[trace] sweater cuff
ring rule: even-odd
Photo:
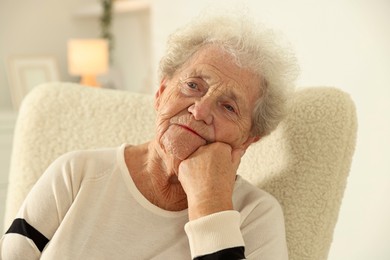
[[[240,212],[232,210],[214,213],[189,222],[185,226],[185,231],[188,236],[192,259],[196,257],[216,252],[228,248],[244,246],[243,238],[240,229]]]

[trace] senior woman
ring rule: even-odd
[[[8,232],[2,237],[1,252],[2,259],[220,259],[288,259],[282,210],[277,201],[269,194],[251,185],[236,174],[241,158],[249,146],[273,130],[284,115],[288,87],[294,67],[293,60],[285,50],[277,47],[270,32],[259,30],[250,22],[228,16],[203,18],[174,33],[169,40],[168,49],[160,64],[160,85],[155,97],[155,108],[157,113],[155,138],[147,143],[135,146],[125,144],[118,148],[71,152],[62,156],[51,165],[34,187],[26,199]]]

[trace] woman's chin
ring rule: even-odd
[[[206,140],[198,136],[192,134],[187,131],[170,131],[169,129],[165,133],[160,140],[165,151],[172,156],[182,161],[188,158],[192,154],[200,147],[206,145]]]

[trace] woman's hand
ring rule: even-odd
[[[222,211],[233,209],[232,197],[237,170],[242,156],[245,150],[237,149],[232,150],[231,146],[227,144],[219,142],[208,144],[199,148],[185,160],[180,163],[179,168],[179,173],[178,177],[184,190],[187,195],[189,215],[189,219],[193,220],[203,216]]]

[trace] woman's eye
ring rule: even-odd
[[[235,110],[233,106],[229,105],[224,105],[225,109],[231,112],[235,112]]]
[[[198,85],[196,83],[192,82],[188,82],[186,83],[189,88],[193,89],[197,89],[198,87]]]

